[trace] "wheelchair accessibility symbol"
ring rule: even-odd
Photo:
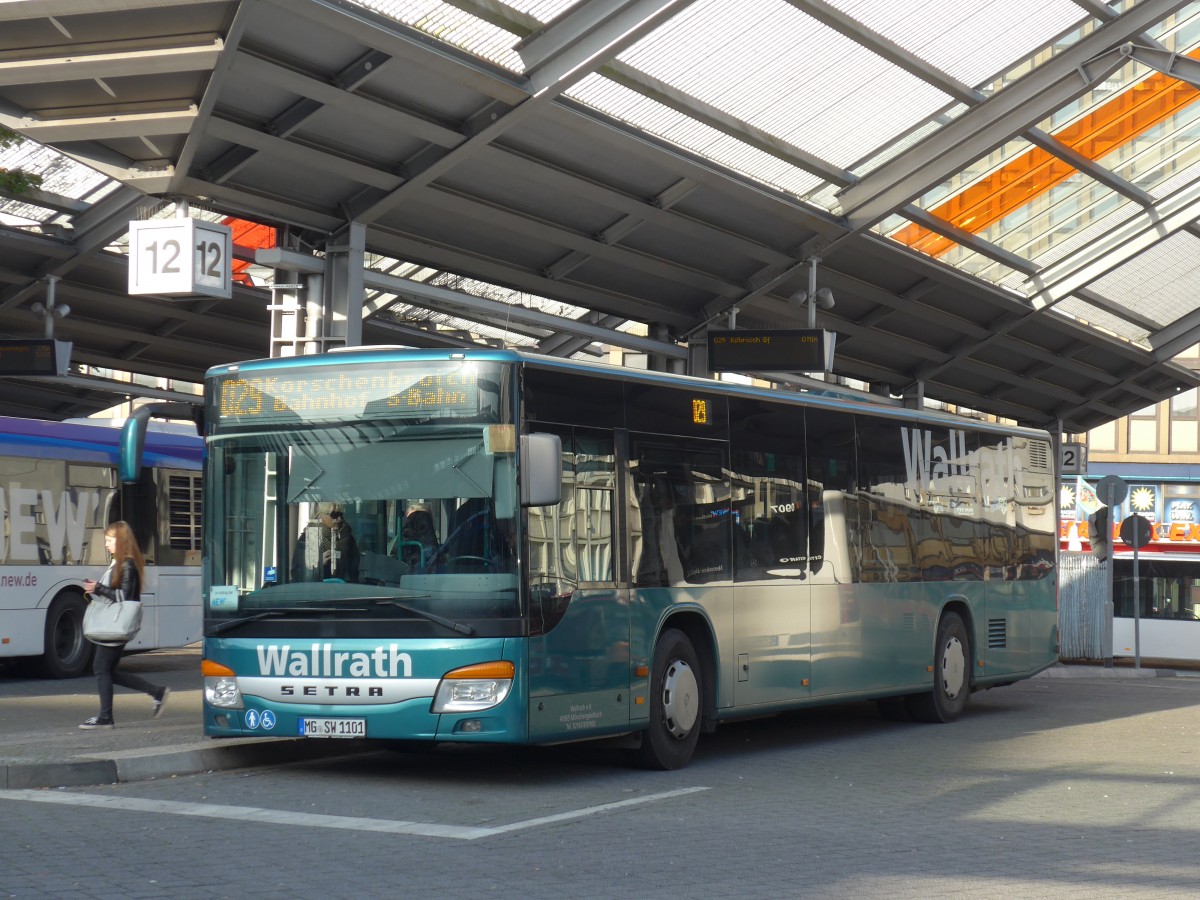
[[[269,710],[260,711],[251,709],[246,711],[244,718],[246,728],[253,730],[260,727],[264,730],[272,730],[275,726],[277,722],[275,714]]]

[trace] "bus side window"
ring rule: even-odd
[[[729,489],[722,451],[707,443],[660,445],[636,440],[632,453],[631,470],[634,496],[631,522],[635,531],[633,563],[635,585],[642,587],[678,585],[728,580],[730,576],[731,523]]]
[[[791,409],[780,409],[758,401],[738,400],[732,408],[733,430],[731,439],[732,497],[740,539],[735,543],[737,579],[742,581],[795,576],[803,571],[809,559],[808,537],[809,517],[804,485],[804,424],[802,415]]]
[[[560,504],[548,507],[530,507],[527,511],[530,551],[529,569],[531,581],[556,594],[566,593],[580,583],[611,583],[615,577],[613,514],[614,510],[615,470],[614,435],[610,432],[537,423],[534,430],[559,434],[562,443],[563,483]]]

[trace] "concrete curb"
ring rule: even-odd
[[[150,750],[114,751],[109,758],[92,758],[69,761],[37,761],[0,763],[0,787],[7,789],[45,788],[107,784],[268,765],[277,765],[361,752],[369,748],[367,742],[356,740],[323,741],[298,738],[209,742]]]
[[[1110,667],[1078,665],[1056,665],[1045,670],[1032,677],[1037,678],[1153,678],[1200,677],[1200,671],[1166,669],[1162,668],[1136,668],[1125,666]]]

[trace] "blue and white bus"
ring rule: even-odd
[[[204,526],[204,729],[211,736],[357,737],[424,742],[553,743],[618,736],[648,768],[677,768],[689,761],[701,733],[727,720],[828,703],[877,699],[885,715],[947,722],[961,714],[971,692],[1027,678],[1057,661],[1055,472],[1051,437],[1043,432],[847,399],[768,390],[497,350],[433,351],[362,348],[217,367],[206,375],[206,516]]]
[[[129,650],[147,650],[195,643],[201,636],[200,573],[201,471],[203,444],[194,426],[163,426],[166,430],[151,430],[145,439],[145,468],[136,482],[124,486],[118,480],[121,429],[96,420],[58,422],[0,417],[0,657],[33,657],[43,675],[70,678],[90,671],[92,645],[83,638],[84,580],[100,577],[107,565],[103,532],[109,522],[125,519],[133,527],[146,558],[147,583],[143,589],[144,623]]]

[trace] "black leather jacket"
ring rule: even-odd
[[[124,599],[140,601],[140,584],[136,565],[132,560],[126,559],[121,563],[119,589],[122,593]],[[93,594],[115,601],[117,597],[116,590],[109,583],[110,577],[108,571],[97,581]]]

